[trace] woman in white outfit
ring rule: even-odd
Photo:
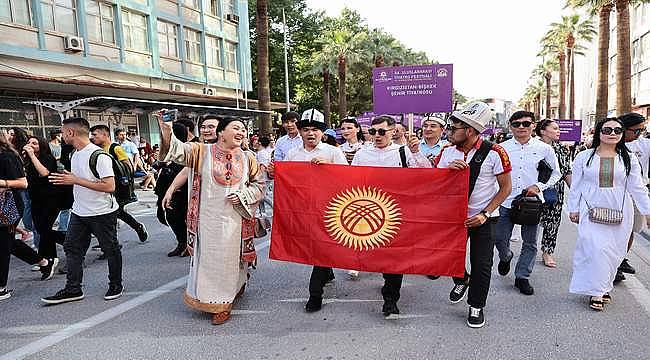
[[[613,282],[617,269],[627,252],[627,244],[634,220],[633,200],[642,215],[650,215],[650,202],[647,189],[643,183],[639,161],[625,146],[623,135],[624,125],[616,118],[601,120],[596,126],[592,148],[578,154],[573,165],[573,184],[571,188],[568,205],[569,216],[572,222],[578,223],[578,235],[573,262],[573,272],[569,292],[589,296],[589,307],[600,312],[604,305],[611,302],[610,292],[613,287]],[[591,208],[604,208],[618,211],[622,210],[622,221],[617,224],[602,224],[593,221],[589,214]]]

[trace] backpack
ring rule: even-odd
[[[114,143],[110,145],[109,152],[107,153],[101,149],[96,150],[90,155],[89,163],[91,171],[96,178],[100,178],[96,168],[97,166],[98,157],[103,154],[108,155],[111,159],[115,182],[115,190],[113,194],[120,206],[135,202],[138,200],[135,194],[135,188],[133,175],[130,168],[117,159],[114,150],[118,145]]]

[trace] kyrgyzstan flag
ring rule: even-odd
[[[343,165],[316,165],[305,162],[277,162],[275,173],[274,210],[270,252],[271,259],[336,268],[373,272],[454,276],[464,276],[467,230],[463,224],[467,216],[468,182],[469,172],[443,169],[415,169],[347,166]]]

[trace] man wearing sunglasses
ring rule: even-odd
[[[387,115],[382,115],[372,120],[371,127],[368,131],[373,138],[374,143],[374,147],[363,147],[356,153],[351,164],[353,166],[399,167],[424,168],[432,168],[430,161],[419,151],[419,141],[417,137],[410,133],[407,140],[408,148],[393,143],[393,136],[395,129],[395,122],[393,118]],[[403,274],[383,274],[384,280],[384,285],[381,291],[384,301],[382,311],[386,319],[390,319],[395,318],[399,311],[397,304],[400,297],[400,292]]]
[[[459,303],[468,291],[469,311],[467,321],[468,327],[479,328],[485,324],[483,311],[488,295],[492,271],[495,236],[495,228],[499,215],[498,209],[501,204],[511,193],[511,163],[504,149],[499,145],[485,141],[479,137],[493,117],[488,105],[482,102],[470,103],[464,110],[453,112],[446,130],[449,141],[455,146],[446,146],[435,160],[436,167],[460,170],[470,168],[470,189],[468,207],[468,216],[465,222],[468,232],[470,247],[469,255],[471,268],[471,275],[466,271],[464,278],[454,278],[454,286],[450,293],[449,299],[452,304]]]
[[[648,175],[650,164],[650,140],[642,136],[644,134],[646,121],[645,117],[637,113],[629,113],[618,116],[625,128],[624,134],[626,145],[631,152],[635,153],[640,162],[643,178],[647,186],[649,181]],[[645,216],[641,215],[635,205],[633,210],[635,210],[633,228],[628,243],[628,252],[633,244],[634,233],[639,233],[643,235],[643,230],[646,229],[645,223]],[[625,279],[624,273],[635,274],[635,269],[626,257],[619,266],[614,282],[617,283]]]
[[[509,119],[510,128],[513,138],[502,143],[501,145],[507,153],[512,164],[512,192],[500,207],[499,212],[500,216],[496,228],[497,234],[496,245],[500,260],[498,267],[499,275],[506,276],[510,271],[510,263],[514,255],[510,248],[510,240],[514,224],[510,218],[510,210],[512,202],[516,196],[524,193],[528,196],[537,196],[543,201],[542,191],[554,185],[561,177],[558,161],[554,151],[551,146],[532,136],[535,125],[535,116],[532,112],[522,111],[517,111]],[[534,290],[529,281],[535,262],[537,250],[537,237],[538,225],[521,225],[522,247],[515,270],[515,285],[523,295],[533,295]],[[552,169],[550,179],[545,183],[538,181],[539,174],[538,165],[544,159]]]

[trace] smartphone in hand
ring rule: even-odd
[[[177,120],[178,116],[178,109],[174,109],[170,110],[166,110],[162,112],[161,113],[161,117],[164,122],[172,122]]]

